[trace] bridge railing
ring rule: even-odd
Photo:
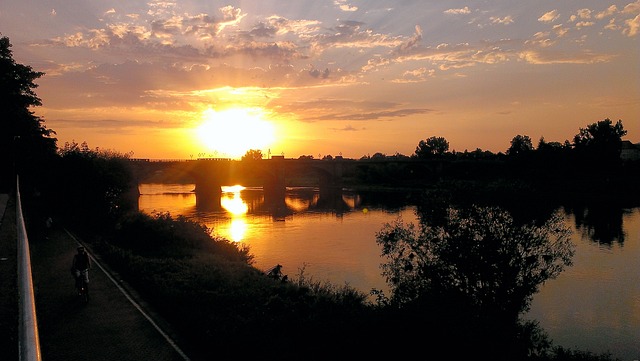
[[[225,161],[230,161],[233,159],[229,158],[204,158],[198,157],[200,158],[192,159],[162,159],[140,158],[129,158],[128,160],[132,162],[147,162],[152,163],[173,162],[187,162],[197,160],[202,160]]]
[[[16,177],[16,213],[18,252],[18,286],[20,302],[19,303],[19,359],[22,361],[41,361],[41,354],[35,304],[35,300],[31,267],[29,244],[25,225],[23,217],[19,187],[19,177]]]

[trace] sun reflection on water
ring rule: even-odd
[[[221,206],[231,214],[232,219],[229,228],[229,237],[232,242],[240,242],[243,240],[248,227],[245,217],[248,211],[248,206],[242,199],[240,193],[245,187],[238,185],[233,186],[226,186],[222,187]]]

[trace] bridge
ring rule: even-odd
[[[221,196],[222,186],[240,184],[247,186],[262,186],[265,194],[276,197],[284,196],[286,187],[299,186],[311,186],[318,187],[321,194],[331,194],[342,190],[346,182],[353,181],[359,176],[385,173],[403,178],[398,181],[406,181],[408,175],[416,179],[424,180],[433,179],[441,176],[443,172],[443,162],[438,160],[400,159],[371,159],[363,160],[345,159],[339,156],[331,159],[286,159],[282,156],[273,156],[268,159],[238,161],[225,158],[199,158],[195,160],[167,160],[129,159],[129,166],[132,171],[136,184],[148,182],[168,183],[173,182],[184,182],[195,183],[195,193],[199,196]]]
[[[199,196],[219,196],[222,192],[221,186],[239,184],[247,186],[262,186],[266,194],[275,196],[284,195],[287,186],[317,186],[321,193],[330,193],[342,189],[344,177],[354,177],[357,161],[337,157],[331,160],[301,159],[286,159],[282,156],[273,156],[268,159],[239,161],[227,159],[213,158],[201,158],[194,160],[166,160],[130,159],[129,164],[137,184],[156,179],[167,181],[187,181],[195,183],[195,193]]]

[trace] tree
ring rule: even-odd
[[[34,186],[38,179],[43,179],[43,172],[51,159],[56,153],[56,139],[51,137],[56,133],[46,128],[43,120],[31,111],[30,107],[42,105],[34,90],[38,86],[34,81],[44,75],[44,73],[35,71],[29,66],[16,63],[12,56],[11,43],[7,37],[0,37],[0,167],[4,170],[0,179],[0,189],[5,189],[16,183],[13,168],[21,175],[21,180]]]
[[[537,147],[537,151],[541,152],[552,153],[558,153],[562,151],[569,150],[571,149],[571,145],[567,139],[564,143],[556,142],[548,142],[541,136]]]
[[[528,310],[533,296],[544,282],[558,276],[565,266],[570,266],[574,250],[570,237],[571,232],[557,213],[540,226],[533,224],[517,225],[509,213],[497,207],[483,207],[473,206],[468,209],[448,208],[444,222],[433,226],[424,221],[417,230],[413,224],[406,225],[400,220],[393,224],[386,224],[382,230],[376,234],[376,242],[382,246],[382,254],[389,261],[381,266],[392,291],[390,303],[401,307],[429,304],[438,312],[457,314],[465,312],[469,319],[484,325],[508,325],[516,323],[520,314]]]
[[[263,157],[261,150],[250,149],[242,156],[241,160],[244,161],[261,160]]]
[[[511,141],[509,149],[506,152],[507,155],[512,156],[518,156],[532,152],[533,148],[532,142],[529,136],[525,135],[516,135]]]
[[[441,156],[449,150],[449,142],[443,137],[439,137],[433,136],[425,140],[421,140],[415,150],[415,155],[419,158],[427,158],[433,155]]]
[[[622,147],[622,137],[628,133],[623,127],[622,121],[618,120],[614,126],[609,118],[603,120],[589,125],[585,128],[580,128],[580,132],[574,136],[574,144],[575,150],[581,154],[594,160],[608,161],[619,160]]]
[[[95,229],[105,225],[107,220],[114,219],[131,208],[132,204],[129,198],[131,187],[138,185],[134,182],[132,173],[126,164],[132,153],[120,153],[114,150],[90,149],[87,143],[67,143],[58,151],[59,159],[56,165],[56,175],[49,181],[55,185],[56,192],[54,202],[57,211],[60,216],[64,216],[76,222],[76,226],[91,227]]]

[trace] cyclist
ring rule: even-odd
[[[89,280],[89,275],[88,271],[91,267],[91,263],[90,258],[86,252],[85,247],[79,246],[77,249],[77,254],[74,255],[72,264],[71,269],[72,274],[76,281],[76,288],[81,280],[80,277],[84,277],[84,281],[88,286]]]

